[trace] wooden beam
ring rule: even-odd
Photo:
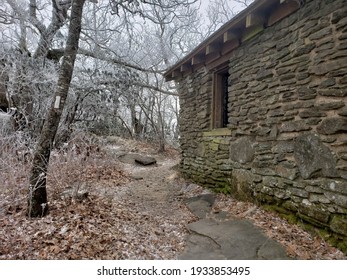
[[[217,58],[218,60],[221,56],[221,53],[219,52],[216,52],[212,53],[210,55],[206,56],[206,65],[207,65],[216,60]]]
[[[223,41],[224,43],[234,40],[238,38],[237,34],[233,31],[232,30],[228,30],[228,31],[224,33],[223,37]]]
[[[219,45],[215,44],[211,44],[207,46],[206,49],[205,54],[208,55],[219,51],[220,49]]]
[[[182,72],[186,72],[191,70],[191,65],[187,64],[182,64],[180,68],[181,73]]]
[[[201,55],[197,55],[192,57],[191,65],[197,65],[203,63],[205,60],[205,56]]]
[[[243,33],[241,40],[241,42],[248,40],[253,37],[260,32],[264,30],[265,17],[263,15],[259,14],[253,14],[255,13],[247,15],[245,25],[246,27]]]
[[[299,1],[293,0],[288,0],[284,2],[279,2],[281,3],[271,14],[268,19],[268,21],[267,25],[270,26],[274,24],[282,19],[287,16],[291,14],[300,8],[300,4]]]
[[[181,71],[178,70],[174,70],[171,75],[173,79],[174,78],[181,77],[182,75]]]
[[[255,25],[255,26],[250,27],[246,29],[241,39],[241,41],[242,43],[252,38],[256,35],[264,30],[264,26],[259,25]]]
[[[223,46],[221,54],[224,55],[230,52],[240,46],[240,41],[237,37],[236,39],[226,42]]]
[[[264,16],[259,14],[248,14],[246,18],[246,28],[248,28],[256,25],[260,25],[264,24],[265,20]]]
[[[214,60],[210,62],[206,65],[206,69],[209,71],[215,71],[215,69],[223,66],[227,67],[229,63],[230,56],[226,55],[225,55],[214,59]]]

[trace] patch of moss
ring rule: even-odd
[[[290,224],[294,224],[298,225],[306,231],[310,233],[315,236],[319,236],[326,241],[332,246],[337,248],[347,255],[347,238],[332,232],[329,228],[325,227],[318,227],[302,219],[296,214],[284,208],[279,205],[273,204],[267,204],[262,206],[265,210],[278,213],[281,217],[287,220]]]
[[[267,205],[262,205],[262,209],[263,208],[268,211],[278,213],[280,217],[284,218],[285,219],[291,224],[297,224],[299,223],[299,219],[298,218],[295,214],[280,206],[275,204],[265,204]]]
[[[230,191],[232,196],[237,199],[243,201],[249,201],[254,202],[253,192],[252,191],[248,183],[244,182],[240,182],[238,181],[234,178],[233,177],[230,183],[229,182],[230,187]]]
[[[222,193],[227,195],[231,195],[233,194],[232,191],[231,187],[229,183],[224,183],[220,182],[216,188],[213,188],[213,191],[217,193]]]
[[[347,238],[334,233],[328,229],[324,229],[313,227],[308,224],[305,224],[305,229],[310,232],[319,236],[325,240],[332,246],[337,248],[347,255]]]

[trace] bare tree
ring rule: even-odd
[[[133,134],[141,136],[145,134],[158,140],[162,150],[165,146],[165,141],[176,122],[178,106],[176,93],[174,89],[164,82],[162,75],[166,68],[188,52],[204,38],[203,26],[197,10],[199,6],[193,6],[199,0],[158,0],[154,1],[134,0],[101,0],[97,3],[86,5],[82,17],[84,23],[81,30],[79,48],[74,49],[77,53],[74,75],[72,77],[73,62],[68,68],[68,63],[72,58],[67,52],[70,43],[65,40],[71,37],[66,28],[69,24],[73,14],[70,10],[77,0],[5,0],[6,5],[0,8],[0,26],[10,26],[1,33],[26,56],[28,61],[42,71],[38,77],[43,77],[43,82],[34,87],[30,82],[37,72],[32,71],[33,75],[29,77],[25,76],[29,68],[25,68],[18,72],[18,78],[23,78],[20,84],[27,87],[27,95],[33,99],[25,102],[23,91],[12,87],[11,91],[15,94],[21,91],[22,103],[18,103],[28,115],[35,115],[38,107],[42,113],[46,107],[41,105],[42,101],[50,105],[52,97],[48,92],[56,92],[39,139],[30,175],[29,202],[28,216],[43,216],[48,209],[46,189],[46,179],[50,153],[56,137],[58,127],[67,127],[67,134],[76,121],[102,125],[107,122]],[[50,86],[44,89],[46,78],[42,73],[51,73]],[[32,108],[25,109],[25,104],[33,104]],[[43,70],[50,64],[52,71]],[[130,72],[129,76],[121,77],[126,72]],[[67,94],[71,80],[70,90],[71,94]],[[57,70],[59,70],[59,80],[57,80]],[[95,106],[96,101],[103,106]]]
[[[60,71],[54,100],[49,111],[36,148],[30,174],[30,180],[28,202],[28,215],[31,217],[39,217],[47,214],[48,208],[46,186],[47,171],[51,151],[56,133],[63,110],[69,89],[74,67],[75,60],[78,48],[79,39],[81,28],[83,5],[84,7],[85,0],[74,0],[72,4],[71,15],[67,42]]]

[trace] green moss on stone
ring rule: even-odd
[[[347,236],[347,217],[344,215],[334,215],[330,224],[330,226],[331,230],[339,234],[341,234]]]
[[[289,211],[285,208],[280,205],[274,204],[267,204],[262,206],[265,210],[278,213],[282,218],[286,219],[289,223],[298,225],[306,231],[311,233],[312,235],[320,237],[325,240],[331,245],[341,250],[345,254],[347,255],[347,237],[332,232],[329,228],[316,223],[312,223],[312,219],[306,219],[310,217],[303,218],[300,214]]]

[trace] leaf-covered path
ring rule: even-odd
[[[185,203],[187,198],[210,192],[182,179],[175,167],[179,160],[177,152],[170,150],[164,154],[156,154],[155,148],[148,144],[117,138],[110,138],[91,143],[84,140],[79,142],[65,151],[53,153],[48,184],[50,208],[49,215],[40,219],[28,219],[25,215],[27,178],[23,176],[26,166],[22,166],[14,173],[1,174],[5,183],[0,190],[0,259],[178,259],[187,245],[186,240],[189,234],[187,226],[199,219],[189,211]],[[291,225],[276,215],[266,211],[250,203],[240,202],[226,196],[219,194],[210,210],[211,214],[223,212],[226,219],[247,219],[256,225],[270,238],[282,244],[290,257],[300,259],[340,259],[347,258],[342,253],[325,243],[321,238],[312,236],[295,225]],[[134,153],[155,156],[158,164],[145,167],[134,163],[130,156]],[[79,194],[88,194],[87,198]]]

